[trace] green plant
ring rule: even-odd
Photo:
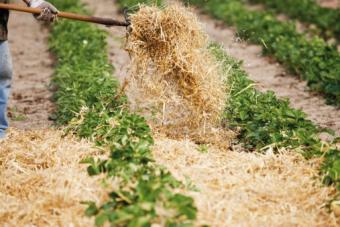
[[[197,150],[202,153],[207,153],[209,148],[208,145],[204,144],[200,144],[202,145],[199,145]]]
[[[253,82],[248,77],[247,73],[241,69],[241,63],[231,58],[217,45],[212,45],[211,50],[219,61],[222,62],[227,75],[227,85],[231,94],[228,99],[224,116],[225,125],[233,129],[238,129],[239,133],[238,138],[248,150],[252,150],[259,151],[270,146],[277,150],[281,148],[293,149],[301,153],[307,158],[323,156],[325,160],[320,171],[324,178],[324,182],[328,184],[335,184],[340,190],[340,150],[335,148],[336,141],[332,144],[328,144],[319,139],[318,134],[323,131],[330,131],[318,127],[309,120],[306,119],[306,115],[300,110],[290,108],[288,100],[279,100],[271,91],[263,93],[256,90]]]
[[[325,174],[324,179],[324,183],[328,185],[334,184],[336,185],[338,190],[340,191],[340,151],[337,149],[329,149],[324,155],[325,161],[322,166],[321,169],[324,174]]]

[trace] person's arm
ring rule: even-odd
[[[54,21],[57,17],[58,10],[51,4],[50,3],[43,0],[23,0],[27,5],[28,6],[34,8],[39,8],[43,10],[41,14],[39,15],[35,15],[36,19],[50,22]]]

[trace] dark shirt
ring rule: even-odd
[[[0,41],[3,41],[7,40],[8,30],[7,25],[9,16],[9,12],[8,10],[4,10],[0,9]],[[7,3],[10,1],[8,0],[0,0],[0,3]]]

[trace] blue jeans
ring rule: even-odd
[[[12,63],[10,54],[9,50],[9,46],[7,41],[0,41],[0,138],[3,138],[5,136],[5,132],[8,127],[8,121],[6,116],[8,100],[11,86],[12,74]]]

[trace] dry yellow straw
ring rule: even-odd
[[[215,136],[221,137],[221,132],[218,128],[226,97],[222,77],[221,68],[207,48],[209,44],[208,39],[195,15],[182,7],[174,5],[161,10],[155,7],[142,6],[140,10],[131,17],[132,31],[128,37],[126,47],[132,59],[128,92],[127,92],[133,108],[146,114],[153,113],[148,117],[154,127],[171,138],[178,138],[189,137],[199,142],[206,142],[206,138],[216,140]],[[219,138],[218,141],[226,140]]]
[[[88,176],[86,169],[86,165],[78,164],[81,159],[88,156],[98,156],[98,150],[92,148],[92,144],[85,141],[79,141],[73,137],[62,138],[62,132],[54,130],[26,131],[19,131],[11,130],[8,139],[0,143],[0,226],[93,226],[94,220],[84,216],[84,210],[86,206],[80,203],[85,200],[92,200],[98,202],[102,202],[107,196],[105,189],[98,183],[98,178]]]

